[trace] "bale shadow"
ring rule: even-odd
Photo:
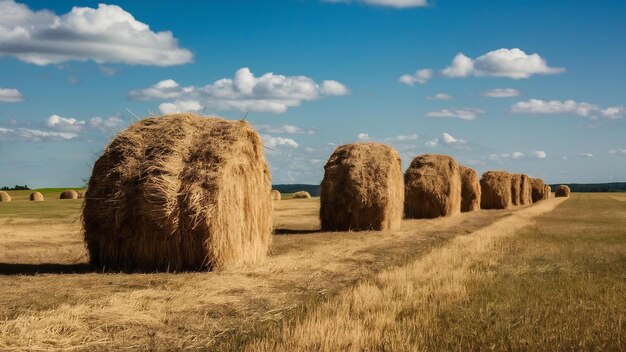
[[[56,264],[52,263],[30,264],[0,263],[0,275],[25,275],[48,274],[81,274],[95,272],[92,266],[86,263],[74,264]]]
[[[308,234],[321,233],[321,229],[310,230],[310,229],[297,230],[289,229],[274,229],[273,234],[278,235],[304,235]]]

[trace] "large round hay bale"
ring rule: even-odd
[[[555,193],[555,197],[569,197],[570,195],[570,188],[566,185],[560,185],[557,189]]]
[[[42,193],[38,192],[34,192],[30,194],[30,201],[44,201],[44,197]]]
[[[524,174],[521,174],[520,194],[520,205],[528,205],[532,204],[532,188],[531,179],[528,175]]]
[[[511,203],[514,207],[515,206],[521,205],[521,199],[522,175],[520,174],[511,174]]]
[[[115,138],[96,162],[88,186],[83,211],[84,235],[92,264],[102,268],[126,271],[170,271],[207,270],[253,264],[265,259],[271,238],[272,224],[272,211],[270,174],[263,152],[263,143],[258,135],[246,121],[232,121],[186,114],[178,114],[147,118],[134,123]]]
[[[325,166],[324,177],[320,187],[320,212],[321,228],[326,231],[371,230],[379,230],[394,229],[400,227],[403,215],[404,197],[404,183],[400,157],[394,149],[386,145],[378,143],[355,143],[339,146],[332,154]]]
[[[63,191],[60,195],[60,199],[72,199],[70,200],[78,199],[78,192],[77,192],[74,190],[65,190],[67,191]]]
[[[483,175],[480,181],[482,194],[481,195],[481,209],[506,209],[512,205],[511,188],[511,176],[508,172],[502,171],[486,171]]]
[[[542,179],[534,178],[531,179],[532,193],[532,202],[534,203],[543,200],[545,196],[545,190],[544,185],[545,185]]]
[[[481,190],[479,181],[475,170],[466,166],[460,165],[461,185],[461,212],[468,212],[478,210],[480,209]]]
[[[311,196],[309,192],[305,191],[299,191],[294,193],[293,192],[292,198],[296,199],[300,199],[311,198]]]
[[[11,198],[9,194],[7,192],[1,191],[0,192],[0,202],[11,202]]]
[[[271,199],[274,201],[280,201],[282,199],[281,194],[278,190],[271,190]]]
[[[461,178],[458,163],[452,158],[446,155],[426,154],[415,157],[404,175],[405,187],[405,216],[409,218],[433,218],[452,215],[460,213],[461,207]]]

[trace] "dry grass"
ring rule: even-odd
[[[256,336],[268,326],[277,326],[283,317],[302,307],[337,295],[342,290],[389,268],[404,264],[457,236],[483,227],[512,213],[508,211],[466,213],[457,217],[433,220],[406,220],[397,231],[348,233],[319,233],[318,198],[275,202],[275,223],[279,234],[275,236],[267,262],[255,269],[179,274],[134,274],[94,273],[86,268],[87,256],[80,233],[80,222],[74,221],[79,212],[80,203],[55,200],[38,203],[29,202],[26,195],[24,200],[5,204],[14,207],[28,206],[45,218],[31,219],[32,213],[14,216],[6,206],[0,218],[0,281],[3,292],[0,296],[0,350],[84,350],[103,349],[116,350],[210,349],[223,350],[222,346]],[[72,216],[62,207],[74,207]]]

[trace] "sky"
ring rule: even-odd
[[[26,1],[0,0],[0,186],[69,187],[85,185],[93,164],[114,136],[139,118],[184,111],[250,121],[263,138],[274,183],[320,183],[324,165],[337,145],[361,141],[383,142],[397,148],[406,169],[414,156],[427,153],[447,154],[480,172],[499,168],[542,178],[549,183],[626,181],[626,2],[615,0],[596,2],[584,0],[493,0],[489,1],[429,0],[133,1],[100,3],[92,1]]]

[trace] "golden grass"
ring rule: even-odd
[[[54,209],[46,208],[45,221],[4,214],[0,219],[0,273],[20,272],[28,275],[0,275],[0,350],[55,350],[134,349],[138,350],[215,349],[256,336],[268,326],[275,326],[302,307],[337,295],[342,290],[391,267],[402,265],[457,236],[483,227],[500,218],[510,215],[510,211],[474,212],[447,219],[403,221],[400,230],[379,232],[333,233],[318,232],[319,198],[280,201],[274,204],[277,232],[285,235],[275,235],[267,262],[254,269],[180,274],[122,274],[89,272],[86,267],[87,257],[80,233],[80,222],[72,222],[71,216],[55,218]],[[56,212],[64,213],[63,206],[71,207],[74,202],[59,201]],[[23,203],[37,208],[49,202],[33,203],[24,199]],[[32,271],[42,272],[33,276]]]

